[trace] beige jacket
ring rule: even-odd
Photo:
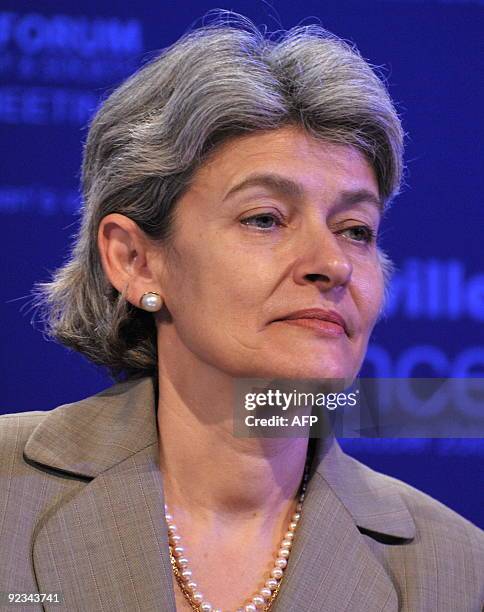
[[[60,610],[91,612],[176,611],[164,515],[163,482],[159,468],[155,397],[152,378],[144,378],[137,381],[117,384],[95,396],[45,412],[36,411],[0,416],[0,592],[60,592],[64,599],[63,605],[43,604],[4,606],[0,608],[13,611]],[[272,610],[281,612],[480,612],[484,597],[484,532],[434,499],[400,481],[374,471],[344,453],[334,437],[319,440],[299,526],[281,588]]]

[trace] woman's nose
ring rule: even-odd
[[[342,247],[341,242],[344,238],[338,238],[327,226],[322,229],[320,225],[317,231],[308,232],[303,238],[298,248],[298,257],[294,269],[294,279],[296,283],[301,285],[311,283],[316,285],[322,290],[326,290],[347,285],[351,278],[353,267],[350,260]]]

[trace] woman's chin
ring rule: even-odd
[[[342,381],[348,381],[348,386],[353,381],[356,374],[356,368],[350,366],[346,363],[338,363],[327,360],[324,362],[308,358],[300,358],[287,362],[273,362],[267,361],[265,364],[258,367],[254,364],[250,369],[249,377],[257,378],[272,379],[276,378],[297,380]]]

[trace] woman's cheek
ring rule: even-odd
[[[367,324],[370,332],[378,317],[383,301],[384,290],[383,283],[383,273],[379,264],[369,267],[366,270],[362,270],[358,276],[358,305],[362,318]]]

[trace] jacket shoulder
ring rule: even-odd
[[[473,523],[435,498],[403,481],[391,476],[371,470],[372,476],[380,486],[391,484],[406,506],[415,524],[416,532],[416,537],[405,546],[399,548],[402,554],[406,551],[405,555],[410,563],[418,565],[426,559],[426,563],[432,563],[437,567],[445,566],[449,570],[450,566],[457,575],[465,567],[466,577],[469,581],[469,588],[478,586],[479,590],[484,591],[484,583],[482,579],[484,572],[484,531]]]
[[[43,473],[33,467],[25,458],[24,451],[26,444],[34,431],[52,411],[31,411],[0,415],[0,500],[6,496],[11,499],[17,496],[19,485],[26,476],[30,482],[33,477],[40,482],[44,477]]]
[[[443,537],[449,538],[455,536],[465,539],[471,535],[470,543],[478,546],[484,555],[484,531],[467,519],[438,500],[426,493],[412,486],[405,482],[391,476],[385,475],[383,476],[394,485],[407,506],[417,525],[426,525],[431,526],[434,531],[442,534]]]
[[[27,465],[23,459],[23,451],[31,435],[38,426],[48,417],[52,416],[59,421],[65,422],[67,428],[72,427],[71,420],[78,421],[76,416],[85,411],[86,407],[95,405],[102,406],[116,400],[117,396],[126,392],[135,383],[131,381],[115,384],[92,395],[70,403],[64,403],[47,410],[37,410],[14,413],[7,413],[0,416],[0,477],[12,472],[12,463],[17,457],[17,464]],[[55,442],[48,431],[46,441],[50,443]],[[6,466],[10,463],[10,469]]]
[[[479,549],[481,555],[484,555],[484,531],[470,521],[435,498],[419,489],[395,477],[379,472],[354,459],[365,473],[365,477],[372,482],[372,488],[376,490],[386,489],[390,486],[397,492],[409,511],[415,523],[418,532],[431,530],[436,535],[448,540],[454,537],[474,548]]]
[[[359,462],[361,477],[370,483],[373,492],[386,491],[398,496],[407,509],[415,525],[414,538],[397,541],[376,536],[373,532],[363,531],[365,541],[391,578],[397,591],[402,610],[419,610],[424,609],[455,610],[458,601],[462,612],[476,612],[484,599],[484,531],[467,519],[433,497],[399,479],[376,471]],[[384,507],[380,510],[384,516]]]
[[[0,427],[6,427],[10,424],[12,424],[12,419],[17,421],[21,418],[25,425],[28,422],[29,418],[34,425],[38,423],[38,417],[42,418],[51,412],[50,410],[46,411],[30,411],[14,413],[8,413],[0,415]],[[11,423],[7,423],[8,420]]]
[[[34,430],[51,411],[29,411],[27,412],[13,413],[0,415],[0,474],[11,471],[12,466],[12,462],[22,456],[24,445]]]
[[[371,491],[378,498],[383,491],[387,496],[397,494],[401,498],[416,524],[428,523],[436,529],[453,529],[458,533],[462,534],[469,529],[483,545],[484,541],[484,531],[470,521],[430,495],[404,481],[374,469],[345,452],[346,459],[351,462],[354,472],[359,480],[365,483],[366,488]]]

